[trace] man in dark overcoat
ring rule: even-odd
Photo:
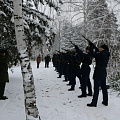
[[[3,100],[8,99],[5,95],[4,97],[4,93],[6,82],[9,82],[8,71],[8,64],[7,66],[8,60],[8,52],[6,50],[2,49],[0,49],[0,100]]]
[[[96,107],[97,105],[98,98],[99,92],[99,87],[101,87],[103,95],[103,99],[102,104],[106,106],[108,106],[108,94],[106,84],[106,79],[107,73],[106,68],[109,60],[109,56],[110,56],[109,50],[107,45],[102,45],[100,51],[101,52],[93,52],[93,48],[91,44],[90,43],[91,48],[90,51],[91,55],[95,58],[96,62],[96,64],[93,77],[94,81],[94,93],[92,101],[89,105],[88,103],[87,106],[92,107]]]

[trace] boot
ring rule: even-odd
[[[87,97],[87,96],[82,94],[77,97],[79,98]]]
[[[0,96],[0,100],[4,100],[8,99],[6,96],[2,96],[1,98]]]
[[[86,105],[89,107],[96,107],[98,106],[91,103]]]
[[[102,102],[103,105],[108,106],[108,103]]]

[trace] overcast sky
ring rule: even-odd
[[[72,11],[73,11],[73,8],[70,7],[70,4],[64,3],[66,4],[62,5],[62,6],[61,10],[62,8],[61,16],[58,18],[65,19],[66,18],[70,20],[68,21],[71,21],[73,25],[76,24],[81,23],[83,20],[83,13],[79,13],[79,12],[83,12],[79,10],[75,12],[69,12],[71,10]],[[109,10],[114,12],[115,13],[118,20],[119,29],[120,28],[120,0],[111,0],[106,0],[108,5]],[[78,5],[81,5],[79,2]],[[118,1],[119,1],[119,3],[117,2]],[[68,12],[64,12],[67,11],[68,11]],[[81,8],[80,6],[79,8]]]

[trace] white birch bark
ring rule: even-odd
[[[21,64],[21,70],[23,78],[24,95],[25,97],[25,108],[26,116],[26,120],[40,120],[40,118],[37,106],[36,105],[36,100],[35,91],[34,80],[32,72],[32,70],[29,59],[26,47],[24,31],[22,15],[22,0],[13,0],[14,10],[14,15],[15,29],[17,44],[18,50],[20,54]]]

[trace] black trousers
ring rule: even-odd
[[[46,67],[49,68],[49,62],[45,62],[45,69]]]
[[[94,79],[94,93],[92,101],[92,104],[97,105],[98,98],[99,92],[99,87],[101,86],[102,91],[103,95],[103,102],[106,104],[108,104],[108,94],[106,84],[106,80],[98,80]]]
[[[6,83],[0,83],[0,98],[3,97],[5,88]]]
[[[91,94],[92,94],[92,88],[89,76],[82,75],[81,84],[82,94],[85,95],[86,95],[86,87],[88,87],[88,93]]]
[[[81,85],[81,75],[79,71],[77,74],[71,74],[69,80],[71,81],[68,83],[75,87],[76,83],[76,77],[78,77]]]

